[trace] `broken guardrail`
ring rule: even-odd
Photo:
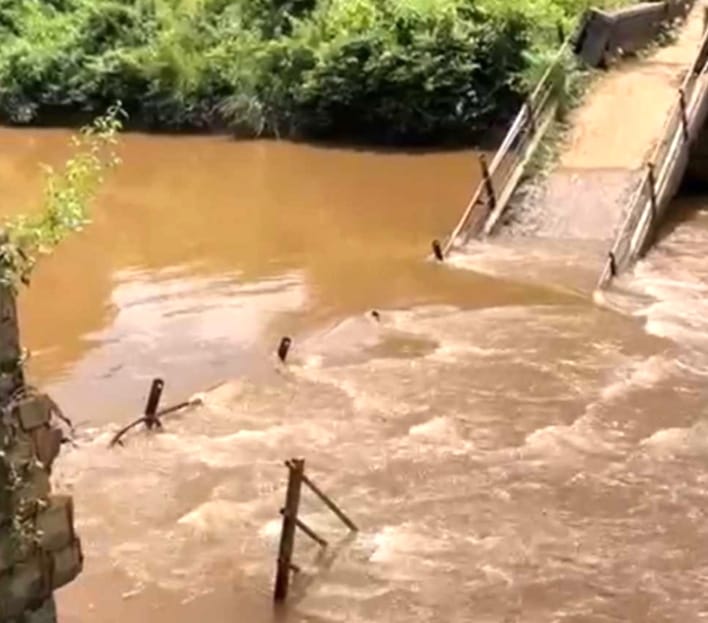
[[[498,223],[535,152],[555,117],[559,106],[558,89],[558,76],[570,50],[574,35],[566,37],[560,25],[558,31],[560,47],[533,91],[526,98],[500,146],[489,164],[484,156],[479,156],[480,179],[467,206],[453,231],[443,243],[433,241],[436,259],[440,260],[446,258],[456,243],[484,234],[489,235]]]
[[[306,485],[352,532],[357,532],[358,528],[351,520],[305,473],[305,459],[293,459],[285,462],[289,472],[285,506],[281,511],[283,519],[279,549],[274,594],[274,602],[279,603],[284,602],[287,598],[290,582],[291,573],[300,571],[299,567],[292,562],[294,549],[296,529],[300,530],[322,547],[327,547],[329,543],[298,517],[302,485]]]
[[[708,115],[708,87],[705,76],[708,66],[708,31],[706,31],[694,60],[677,91],[674,104],[664,125],[661,136],[647,163],[627,209],[626,215],[618,230],[597,284],[599,290],[606,288],[617,275],[627,269],[649,249],[653,236],[682,180],[688,161],[692,138],[698,134]]]
[[[195,397],[171,406],[159,410],[159,405],[165,384],[162,379],[158,378],[153,380],[144,411],[144,414],[120,430],[114,435],[109,444],[111,448],[117,445],[122,445],[122,439],[127,433],[142,424],[144,424],[147,430],[151,431],[155,429],[160,430],[163,428],[161,418],[168,415],[181,411],[190,407],[202,404],[201,398]]]

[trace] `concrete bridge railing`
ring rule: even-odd
[[[563,77],[564,65],[571,49],[571,37],[561,40],[561,46],[535,88],[526,99],[489,165],[484,157],[480,158],[481,180],[453,231],[442,245],[442,257],[447,256],[454,246],[477,236],[490,234],[498,223],[536,150],[556,116],[559,105],[559,78]],[[564,35],[559,30],[559,38]]]
[[[484,157],[480,159],[481,179],[456,226],[441,246],[433,243],[440,260],[446,257],[456,244],[464,244],[467,240],[492,234],[499,223],[513,195],[526,172],[533,157],[559,111],[562,89],[561,85],[570,55],[574,53],[590,65],[595,65],[620,51],[631,52],[648,45],[666,25],[686,16],[695,0],[664,0],[657,2],[646,2],[610,13],[592,9],[584,15],[575,33],[568,37],[559,32],[560,48],[537,85],[524,102],[489,165]]]
[[[594,8],[589,10],[583,18],[575,44],[575,52],[587,65],[595,67],[608,65],[611,59],[630,53],[635,53],[654,41],[669,26],[686,17],[694,4],[694,0],[662,0],[664,1],[646,2],[609,12]]]
[[[661,138],[651,155],[627,209],[625,218],[618,230],[598,282],[598,290],[607,287],[615,276],[628,268],[651,247],[657,230],[682,182],[687,169],[693,146],[703,130],[708,113],[708,35],[706,31],[693,62],[688,69],[684,79],[676,94],[676,99],[661,134]]]

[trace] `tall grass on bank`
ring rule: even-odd
[[[297,0],[0,0],[0,117],[8,123],[32,123],[56,113],[102,110],[113,101],[121,100],[132,119],[154,129],[228,127],[243,136],[268,135],[315,138],[342,138],[381,143],[469,142],[491,126],[502,123],[512,114],[539,63],[557,44],[557,23],[569,28],[588,0]]]

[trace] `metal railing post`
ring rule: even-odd
[[[483,179],[485,188],[488,198],[488,208],[491,212],[496,206],[496,198],[488,165],[485,157],[482,153],[479,158]]]
[[[144,413],[146,426],[151,431],[154,427],[161,428],[161,424],[157,414],[157,412],[164,387],[164,381],[158,378],[153,380]]]
[[[655,175],[654,164],[650,162],[647,165],[647,175],[649,187],[650,197],[651,212],[652,218],[652,223],[656,222],[657,216],[657,200],[655,182]]]
[[[290,574],[293,569],[292,558],[295,540],[295,533],[297,525],[297,515],[299,506],[302,482],[304,474],[304,459],[294,459],[287,463],[289,471],[289,476],[286,497],[285,507],[282,513],[283,519],[278,559],[274,598],[275,602],[284,602],[287,597],[289,586]]]
[[[689,141],[689,133],[687,113],[687,107],[686,103],[685,92],[683,88],[679,88],[679,101],[681,116],[681,120],[684,139],[685,141]]]

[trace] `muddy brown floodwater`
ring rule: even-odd
[[[476,170],[473,153],[396,155],[211,138],[124,136],[123,163],[99,198],[93,224],[44,261],[22,303],[23,339],[33,351],[32,374],[80,424],[76,448],[64,454],[55,478],[74,494],[86,556],[86,572],[58,595],[62,623],[316,622],[321,623],[504,623],[696,622],[708,619],[707,589],[708,426],[703,423],[708,369],[708,274],[703,257],[708,235],[707,203],[693,199],[650,257],[597,307],[590,297],[607,241],[516,237],[471,244],[443,267],[426,259],[431,239],[450,230],[469,196]],[[332,543],[324,554],[299,536],[295,558],[302,569],[287,610],[273,612],[271,594],[285,477],[284,458],[305,456],[310,474],[356,520],[362,531],[353,538],[308,495],[303,502],[303,518]],[[0,179],[8,212],[37,199],[39,161],[60,162],[67,133],[1,130]],[[116,452],[105,449],[112,433],[142,407],[151,377],[166,377],[170,401],[228,380],[204,396],[204,406],[168,420],[162,435],[135,434]],[[273,350],[285,332],[296,340],[288,368],[276,367]],[[374,307],[382,313],[379,324],[366,315]]]

